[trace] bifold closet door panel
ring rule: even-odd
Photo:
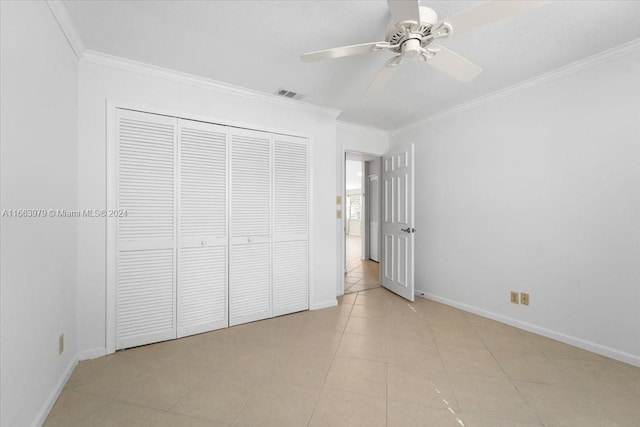
[[[308,139],[279,135],[274,135],[273,152],[274,227],[273,240],[273,316],[309,309],[308,294]]]
[[[273,315],[277,316],[305,310],[309,309],[308,296],[308,266],[307,241],[280,241],[274,242],[273,304]]]
[[[126,216],[118,217],[116,224],[116,348],[120,349],[175,338],[176,334],[175,256],[176,244],[176,233],[175,191],[177,120],[163,116],[118,109],[116,115],[116,208],[127,212]]]
[[[246,244],[233,244],[230,267],[231,271],[230,289],[230,326],[267,318],[271,317],[271,296],[270,279],[271,273],[270,246],[268,242]]]
[[[227,186],[227,128],[211,124],[179,119],[178,123],[179,183],[179,231],[177,305],[177,336],[181,337],[221,328],[228,326],[228,309],[227,291],[228,287]]]
[[[229,325],[234,325],[270,317],[272,313],[271,298],[271,135],[266,133],[239,129],[230,129],[231,204],[230,215],[231,250],[230,255],[229,312]]]

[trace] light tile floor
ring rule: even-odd
[[[361,236],[357,235],[346,235],[346,268],[347,272],[345,276],[345,294],[372,289],[380,287],[379,272],[379,263],[369,260],[361,260],[362,249],[361,244]]]
[[[424,299],[410,303],[381,288],[343,296],[338,307],[295,314],[134,349],[79,363],[44,425],[49,426],[224,426],[229,425],[264,426],[455,426],[459,427],[578,426],[640,426],[640,369],[527,332]]]

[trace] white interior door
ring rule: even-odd
[[[228,326],[227,271],[228,253],[227,217],[227,128],[211,124],[180,119],[178,123],[179,191],[179,228],[177,306],[177,337],[181,337],[221,328]]]
[[[271,268],[272,264],[271,255],[271,135],[266,133],[241,129],[231,129],[230,133],[231,155],[231,210],[230,214],[231,234],[229,299],[229,322],[230,326],[271,317],[272,309]]]
[[[376,174],[371,174],[368,178],[369,183],[368,185],[369,195],[368,199],[369,203],[368,215],[369,219],[369,258],[374,261],[379,262],[379,198],[379,176]]]
[[[124,110],[117,110],[116,179],[116,208],[127,212],[126,216],[118,217],[116,224],[116,272],[115,276],[116,322],[116,349],[131,347],[176,338],[176,300],[175,289],[176,271],[175,260],[176,222],[175,187],[177,123],[175,118]]]
[[[382,285],[393,292],[409,300],[414,301],[414,214],[413,200],[414,190],[414,145],[411,143],[395,149],[383,157],[382,173],[383,181],[383,248]]]

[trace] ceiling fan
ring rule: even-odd
[[[391,21],[387,28],[385,40],[306,53],[300,56],[303,63],[388,50],[398,54],[387,61],[371,83],[367,91],[367,96],[371,96],[381,91],[389,81],[398,67],[406,60],[417,57],[421,58],[429,65],[462,82],[467,82],[477,77],[482,70],[479,66],[454,52],[434,42],[438,39],[450,37],[454,32],[458,34],[486,24],[498,21],[523,12],[544,3],[544,1],[489,1],[456,14],[444,20],[439,20],[436,12],[432,9],[420,5],[419,0],[387,0],[391,15]]]

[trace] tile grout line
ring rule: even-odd
[[[351,317],[351,313],[355,304],[355,300],[357,299],[357,294],[356,297],[351,305],[351,307],[347,316],[347,321],[345,325],[341,330],[340,335],[340,339],[332,356],[326,373],[325,373],[318,397],[311,412],[307,426],[309,426],[314,415],[321,397],[323,391],[325,386],[326,380],[335,360],[335,358],[341,343],[344,336],[345,330],[348,324]]]
[[[250,395],[243,404],[237,414],[229,425],[233,425],[237,420],[247,406],[248,402],[255,396],[261,385],[263,385],[275,366],[275,361],[271,360],[271,365],[265,374],[261,379],[254,389]],[[282,353],[282,349],[279,353],[278,358]],[[274,327],[271,324],[270,327]]]
[[[175,402],[164,412],[181,415],[185,416],[184,415],[186,414],[181,414],[174,412],[171,411],[174,407],[186,397],[190,392],[196,388],[205,381],[206,377],[208,377],[210,373],[211,372],[207,371],[205,376],[204,376],[190,389]],[[202,419],[202,418],[191,416],[193,415],[187,415],[192,417],[193,418]]]
[[[460,400],[451,380],[449,372],[446,367],[445,363],[440,350],[440,346],[433,333],[432,326],[430,322],[427,317],[426,324],[436,348],[437,353],[443,368],[443,370],[452,393],[456,401],[457,406],[460,412],[461,413],[459,417],[462,421],[464,427],[464,420],[462,406],[460,403]]]
[[[521,399],[524,401],[527,407],[535,417],[539,425],[544,425],[540,417],[535,409],[533,408],[517,386],[514,381],[511,377],[505,370],[496,357],[485,340],[474,325],[467,319],[466,319],[470,326],[474,330],[487,351],[488,351],[492,358],[499,367],[509,381],[509,382],[516,390]]]

